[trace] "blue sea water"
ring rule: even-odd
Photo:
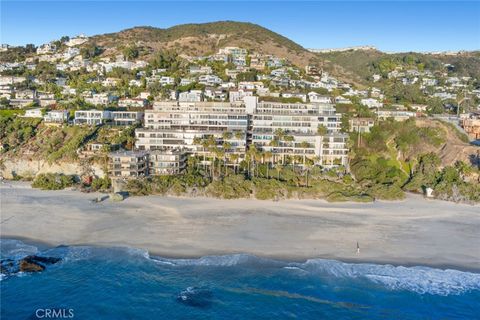
[[[199,259],[170,259],[150,256],[146,251],[130,248],[104,248],[85,246],[60,247],[43,249],[15,240],[1,239],[1,258],[19,259],[30,254],[62,258],[61,262],[49,266],[41,273],[24,273],[2,276],[1,287],[1,319],[36,319],[38,310],[52,309],[59,310],[71,310],[73,319],[336,319],[480,319],[480,274],[453,270],[443,270],[424,267],[398,267],[387,265],[345,263],[332,260],[312,259],[302,263],[270,260],[242,254],[203,257]]]

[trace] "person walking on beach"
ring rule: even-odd
[[[357,242],[357,249],[356,253],[359,254],[360,253],[360,249],[358,241]]]

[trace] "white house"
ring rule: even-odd
[[[352,101],[349,99],[342,96],[339,96],[335,97],[335,103],[338,104],[352,104]]]
[[[203,100],[203,94],[201,90],[191,90],[188,92],[181,92],[179,95],[178,100],[182,102],[199,102]]]
[[[84,124],[89,125],[99,125],[106,121],[107,120],[111,119],[111,113],[110,111],[102,110],[77,110],[76,112],[75,110],[75,115],[74,124],[76,125],[80,125]]]
[[[111,118],[113,122],[114,125],[126,125],[124,126],[132,125],[136,123],[141,123],[144,117],[144,112],[140,111],[112,111],[111,114]]]
[[[212,86],[221,84],[223,82],[222,79],[217,76],[213,75],[203,75],[199,77],[199,83],[209,86]]]
[[[82,34],[78,35],[78,36],[71,39],[67,42],[66,41],[66,45],[70,47],[75,46],[81,45],[82,44],[88,41],[88,37]]]
[[[51,43],[47,43],[42,45],[37,48],[36,52],[38,55],[43,54],[49,54],[53,53],[57,50],[56,45]]]
[[[175,83],[175,79],[172,77],[164,76],[159,79],[159,83],[163,86],[170,85],[174,85]]]
[[[185,86],[195,82],[195,80],[194,79],[186,78],[181,78],[180,82],[180,86]]]
[[[383,103],[375,99],[371,98],[364,98],[366,99],[361,99],[360,102],[363,105],[368,107],[369,108],[379,108],[383,107]]]
[[[324,96],[318,93],[314,92],[312,92],[308,93],[309,102],[322,103],[331,103],[332,101],[331,97],[327,96]]]
[[[191,66],[189,70],[190,74],[211,74],[212,72],[212,68],[208,66]]]
[[[302,93],[297,93],[286,92],[281,94],[281,96],[284,98],[298,98],[302,100],[302,102],[307,102],[307,95]]]
[[[25,110],[25,113],[23,117],[34,118],[41,118],[43,117],[42,110],[41,108],[37,108],[33,109],[29,109]]]
[[[66,110],[51,110],[53,111],[48,111],[44,116],[43,118],[45,123],[63,123],[67,121],[69,116],[69,112]]]
[[[141,108],[146,107],[147,103],[148,102],[144,99],[138,98],[121,98],[123,99],[119,99],[118,103],[119,107],[132,107]]]
[[[85,100],[88,103],[95,105],[106,105],[114,101],[115,101],[115,97],[112,95],[108,93],[100,93],[98,94],[94,94],[90,97],[86,97]]]
[[[230,102],[243,101],[244,97],[251,96],[253,96],[253,91],[240,89],[241,90],[233,90],[229,91],[229,100]]]

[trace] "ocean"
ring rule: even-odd
[[[47,319],[54,315],[58,318],[91,319],[338,319],[480,319],[480,274],[453,270],[444,270],[425,267],[408,267],[372,264],[356,264],[324,259],[312,259],[305,262],[290,262],[265,259],[244,254],[205,257],[197,259],[174,259],[151,256],[145,251],[133,248],[109,248],[85,246],[63,246],[52,248],[40,248],[14,239],[1,239],[1,258],[17,261],[28,255],[34,255],[62,258],[60,262],[47,266],[43,272],[2,274],[1,285],[1,319]]]

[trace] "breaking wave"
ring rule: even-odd
[[[9,258],[17,260],[31,254],[60,257],[63,263],[93,259],[109,260],[114,259],[127,259],[131,261],[148,261],[168,268],[189,267],[198,267],[205,268],[214,267],[227,268],[232,267],[257,269],[259,273],[266,269],[277,270],[293,274],[297,274],[316,276],[327,279],[337,278],[358,281],[366,281],[372,284],[381,286],[389,290],[400,290],[414,292],[420,294],[445,295],[455,295],[474,290],[480,290],[480,274],[449,269],[445,270],[421,266],[409,267],[363,263],[346,263],[334,260],[320,259],[311,259],[304,262],[288,262],[262,258],[246,254],[237,254],[217,256],[207,256],[196,259],[173,259],[158,257],[151,257],[146,250],[128,247],[115,247],[111,248],[88,246],[60,246],[41,251],[37,247],[26,244],[18,240],[0,239],[1,259]],[[5,278],[2,274],[1,279]]]

